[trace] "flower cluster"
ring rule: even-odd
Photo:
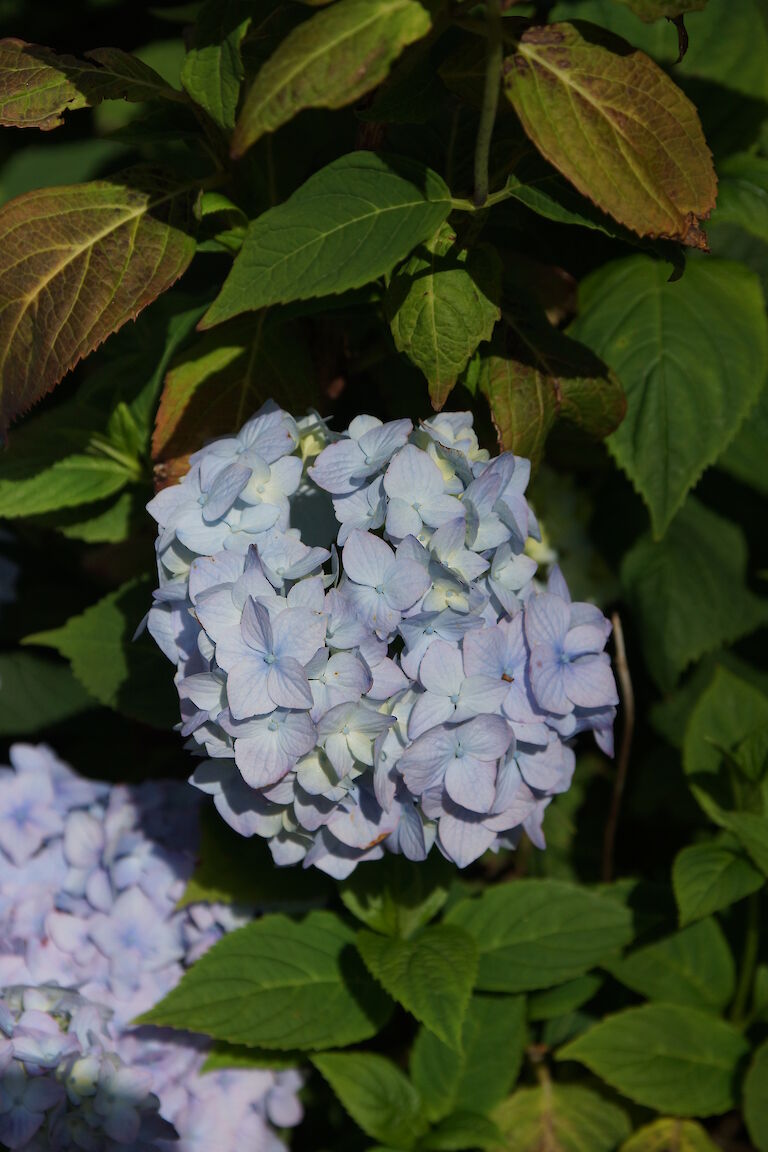
[[[108,1022],[109,1014],[71,990],[44,985],[37,987],[18,986],[4,989],[0,1002],[0,1141],[11,1150],[24,1149],[33,1152],[57,1152],[68,1149],[116,1150],[142,1152],[168,1147],[167,1140],[176,1138],[175,1128],[158,1114],[159,1099],[152,1092],[150,1071],[126,1065],[114,1050],[115,1035]]]
[[[160,525],[157,546],[160,585],[148,619],[150,632],[175,666],[184,733],[206,758],[191,778],[238,833],[267,837],[275,862],[313,864],[339,879],[386,848],[420,861],[436,841],[445,856],[463,867],[491,848],[517,845],[522,830],[542,847],[542,816],[551,796],[568,788],[575,763],[569,740],[586,728],[610,751],[617,695],[605,644],[611,627],[597,607],[572,601],[558,568],[540,586],[525,542],[539,530],[525,497],[530,463],[507,452],[492,460],[478,445],[470,413],[439,414],[415,429],[410,421],[358,416],[342,436],[332,436],[317,417],[298,422],[268,404],[232,438],[215,441],[194,455],[183,482],[160,492],[147,507]]]
[[[16,745],[11,749],[11,767],[0,768],[0,987],[54,985],[74,989],[91,1004],[86,1020],[108,1013],[110,1044],[107,1050],[102,1027],[104,1091],[65,1097],[46,1089],[55,1107],[86,1109],[91,1124],[109,1095],[113,1062],[119,1081],[116,1098],[123,1099],[123,1084],[146,1086],[160,1099],[160,1115],[176,1127],[182,1140],[166,1147],[189,1152],[215,1147],[224,1152],[246,1147],[268,1152],[284,1149],[270,1125],[289,1126],[299,1121],[298,1073],[263,1070],[231,1070],[201,1075],[208,1043],[203,1038],[151,1027],[130,1028],[130,1022],[177,984],[184,970],[226,932],[247,921],[249,912],[221,904],[196,904],[176,909],[192,871],[198,845],[199,799],[184,783],[148,782],[135,787],[111,786],[81,778],[44,746]],[[70,1147],[65,1143],[9,1143],[13,1123],[23,1135],[33,1121],[13,1111],[41,1098],[42,1088],[31,1086],[29,1066],[18,1068],[18,1029],[13,1034],[16,1064],[4,1068],[2,1032],[10,1036],[0,1008],[0,1143],[23,1149]],[[57,1081],[69,1083],[68,1072],[57,1056],[49,1066]],[[112,1147],[97,1141],[77,1143],[73,1145],[87,1150]],[[137,1148],[148,1147],[141,1119],[141,1139],[122,1142]],[[55,1131],[80,1131],[82,1116]],[[34,1112],[41,1122],[48,1105]],[[68,1061],[75,1048],[60,1053]]]

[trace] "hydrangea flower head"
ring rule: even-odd
[[[0,840],[0,1145],[21,1152],[53,1152],[73,1148],[86,1152],[217,1151],[285,1152],[274,1126],[293,1126],[301,1117],[298,1073],[262,1069],[201,1074],[209,1042],[203,1037],[130,1024],[178,983],[184,970],[226,933],[246,923],[252,911],[222,904],[194,904],[177,909],[198,852],[200,795],[183,783],[149,782],[136,787],[109,786],[80,778],[45,746],[14,745],[9,766],[0,769],[0,827],[17,828],[20,797],[38,796],[37,822],[20,839],[17,830]]]
[[[525,544],[540,531],[525,496],[531,465],[507,452],[493,459],[478,444],[470,413],[440,413],[415,429],[410,421],[357,416],[342,435],[332,434],[316,415],[296,421],[269,403],[233,438],[212,442],[192,457],[190,471],[176,487],[162,491],[148,506],[159,525],[157,548],[160,581],[148,628],[175,667],[184,734],[204,760],[190,777],[238,833],[266,837],[276,863],[314,865],[339,879],[386,849],[422,860],[433,845],[462,868],[490,848],[515,847],[523,831],[543,847],[542,818],[551,796],[568,788],[574,765],[572,737],[591,729],[601,747],[609,751],[617,694],[605,646],[611,627],[594,605],[573,602],[557,567],[542,584]]]

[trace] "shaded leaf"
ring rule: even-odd
[[[747,559],[745,538],[738,527],[702,506],[693,497],[688,499],[661,541],[654,541],[650,535],[643,536],[623,558],[621,576],[627,598],[641,625],[639,632],[644,658],[653,677],[662,689],[670,690],[685,668],[704,654],[747,634],[767,620],[766,604],[749,591],[745,583]]]
[[[505,328],[487,351],[482,349],[477,359],[477,386],[488,400],[501,451],[508,450],[528,458],[536,465],[540,462],[548,435],[558,418],[562,417],[580,426],[590,435],[600,439],[613,432],[623,418],[626,402],[621,386],[602,361],[583,345],[565,335],[529,307],[524,310],[519,308],[504,312]]]
[[[64,537],[91,544],[102,543],[118,543],[127,540],[145,521],[145,507],[148,495],[147,490],[122,491],[116,498],[93,505],[87,504],[44,518],[47,526],[55,527]]]
[[[754,867],[733,838],[723,838],[716,841],[687,846],[678,853],[673,864],[672,881],[680,916],[680,922],[684,925],[726,908],[761,888],[765,882],[763,875]]]
[[[705,1129],[698,1122],[673,1118],[660,1118],[639,1129],[621,1147],[620,1152],[719,1152],[719,1146],[713,1143]]]
[[[435,235],[403,264],[391,279],[384,304],[395,344],[427,377],[433,408],[442,408],[458,377],[481,342],[489,340],[496,322],[500,318],[501,263],[496,251],[486,244],[467,250],[458,245],[455,230],[445,223]]]
[[[627,416],[607,445],[649,507],[655,534],[662,535],[702,471],[716,460],[731,441],[764,384],[768,370],[768,333],[763,296],[757,277],[742,265],[716,260],[690,262],[682,279],[670,284],[668,266],[641,255],[608,264],[580,284],[580,314],[569,331],[592,349],[618,374],[627,396]]]
[[[768,815],[751,812],[740,811],[727,813],[724,818],[725,827],[734,833],[757,867],[768,877]]]
[[[177,906],[182,907],[201,902],[219,902],[256,906],[261,910],[305,910],[328,899],[332,887],[318,870],[299,872],[292,869],[275,869],[268,848],[263,841],[248,839],[234,832],[221,818],[214,806],[205,807],[201,811],[201,834],[196,867]]]
[[[0,736],[16,738],[38,732],[80,714],[93,706],[93,700],[64,664],[55,663],[36,654],[24,652],[6,652],[0,654]]]
[[[383,936],[362,929],[357,936],[357,947],[369,971],[391,997],[404,1006],[411,1014],[451,1047],[460,1048],[462,1027],[477,972],[477,949],[473,938],[454,926],[439,924],[422,929],[413,939],[405,940]]]
[[[461,1150],[488,1149],[499,1149],[500,1132],[496,1125],[488,1117],[476,1112],[463,1111],[454,1113],[439,1122],[420,1142],[420,1148],[434,1152],[461,1152]]]
[[[431,25],[430,14],[418,0],[339,0],[331,8],[315,15],[290,32],[259,72],[246,98],[232,141],[233,155],[240,156],[265,133],[274,131],[306,107],[338,108],[354,102],[381,82],[404,48],[427,34]]]
[[[735,1027],[696,1009],[669,1004],[649,1004],[610,1015],[558,1051],[558,1060],[578,1060],[617,1090],[636,1102],[663,1112],[671,1111],[681,1116],[703,1116],[718,1115],[733,1107],[737,1068],[749,1049],[748,1042]]]
[[[339,293],[361,286],[387,272],[421,242],[430,237],[451,210],[450,192],[440,177],[423,165],[401,158],[361,151],[340,157],[308,179],[286,202],[268,211],[251,223],[241,250],[219,296],[205,316],[201,326],[210,327],[243,312],[283,302]]]
[[[714,228],[724,224],[735,225],[759,240],[768,243],[768,159],[760,156],[747,153],[741,153],[726,158],[718,168],[718,201],[711,223]]]
[[[285,1051],[271,1050],[228,1044],[220,1041],[213,1044],[208,1050],[206,1058],[201,1068],[201,1074],[228,1069],[264,1069],[272,1071],[295,1068],[306,1060],[306,1053],[299,1051]]]
[[[86,53],[87,63],[71,56],[59,55],[44,47],[10,37],[0,41],[0,125],[48,130],[61,125],[64,111],[91,106],[105,99],[122,99],[139,102],[152,99],[178,100],[183,98],[151,68],[136,57],[117,48],[103,48]]]
[[[27,636],[23,643],[53,647],[70,661],[74,675],[97,701],[136,719],[166,729],[175,724],[178,708],[175,690],[168,680],[165,664],[148,635],[133,641],[136,629],[150,602],[151,582],[143,577],[129,582],[93,605],[80,615],[70,618],[62,628]]]
[[[729,946],[717,922],[711,917],[664,938],[628,953],[623,958],[604,964],[614,978],[649,1000],[686,1005],[717,1013],[724,1009],[733,997],[735,982],[735,966]]]
[[[524,997],[475,994],[471,999],[463,1024],[460,1051],[445,1044],[426,1028],[421,1028],[412,1047],[410,1059],[411,1076],[423,1099],[425,1113],[431,1121],[437,1121],[457,1111],[488,1112],[503,1099],[517,1079],[521,1067],[526,1036]]]
[[[765,445],[768,441],[768,388],[764,387],[755,406],[751,409],[734,439],[721,457],[717,460],[717,467],[724,470],[757,490],[764,496],[768,496],[768,471],[765,458]]]
[[[531,994],[528,998],[528,1019],[535,1021],[552,1019],[574,1011],[593,998],[605,982],[600,974],[590,973],[553,988]]]
[[[714,169],[694,105],[651,59],[624,43],[612,43],[597,29],[564,23],[530,28],[520,37],[514,54],[505,63],[505,91],[531,140],[547,159],[594,203],[637,234],[678,239],[693,246],[706,247],[706,239],[699,223],[714,209],[716,190]]]
[[[347,910],[368,927],[385,935],[407,939],[436,916],[448,898],[449,889],[454,879],[454,874],[450,864],[435,854],[430,854],[426,861],[415,863],[401,855],[387,854],[375,870],[357,869],[340,885],[340,896]]]
[[[479,898],[463,901],[450,910],[446,921],[462,928],[476,938],[480,954],[477,988],[490,991],[515,992],[548,987],[581,974],[623,947],[632,937],[631,917],[627,909],[613,900],[561,881],[532,879],[503,884],[487,890]]]
[[[694,778],[717,774],[723,759],[723,749],[728,750],[737,746],[754,731],[768,723],[768,695],[741,676],[723,667],[717,667],[708,686],[700,696],[689,717],[683,747],[683,765],[686,773]]]
[[[253,5],[246,0],[207,0],[195,22],[194,41],[185,59],[181,74],[181,81],[189,96],[205,110],[218,127],[225,131],[231,131],[234,127],[241,84],[245,75],[241,54],[241,45],[250,24]]]
[[[237,432],[245,420],[269,398],[298,413],[318,399],[313,383],[314,373],[311,359],[300,329],[291,324],[270,324],[262,314],[258,317],[245,317],[204,335],[192,344],[175,360],[166,376],[152,438],[152,454],[156,462],[186,456],[210,438]]]
[[[355,1043],[375,1034],[388,1017],[391,1006],[355,955],[354,934],[336,915],[315,910],[298,924],[282,915],[269,915],[227,935],[186,971],[179,985],[139,1020],[143,1022],[202,1032],[229,1043],[279,1049],[317,1049]]]
[[[766,1152],[768,1148],[768,1042],[764,1042],[755,1052],[744,1082],[744,1117],[749,1134],[758,1152]]]
[[[421,1111],[421,1102],[418,1094],[409,1080],[397,1066],[383,1056],[374,1053],[360,1052],[348,1053],[332,1052],[312,1057],[312,1062],[328,1082],[350,1116],[368,1136],[407,1150],[412,1148],[427,1126]]]
[[[629,1119],[622,1110],[593,1091],[579,1086],[554,1084],[547,1078],[540,1086],[528,1088],[522,1088],[497,1108],[492,1116],[502,1133],[504,1152],[565,1152],[610,1152],[630,1131]]]
[[[107,180],[29,193],[0,208],[0,311],[1,373],[0,422],[3,427],[47,393],[77,362],[174,283],[190,263],[195,247],[191,232],[191,185],[180,186],[173,177],[151,168],[135,168]]]
[[[708,0],[620,0],[627,5],[644,21],[650,23],[664,18],[671,19],[690,11],[701,11],[705,6]]]

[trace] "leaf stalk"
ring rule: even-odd
[[[479,207],[485,205],[489,195],[489,159],[491,142],[498,105],[501,83],[504,47],[501,0],[486,0],[486,15],[488,31],[488,39],[486,69],[483,101],[476,142],[474,168],[474,206]]]

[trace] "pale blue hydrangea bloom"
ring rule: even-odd
[[[18,822],[20,796],[37,795],[46,819],[0,840],[0,1005],[0,1144],[21,1152],[55,1152],[59,1149],[200,1152],[216,1147],[217,1152],[285,1152],[275,1128],[299,1123],[298,1073],[261,1070],[200,1074],[209,1042],[204,1038],[149,1027],[133,1028],[130,1023],[176,985],[185,969],[226,933],[248,921],[251,911],[220,904],[195,904],[176,910],[193,867],[198,846],[199,794],[184,784],[149,782],[132,789],[83,780],[44,746],[14,745],[9,768],[0,768],[0,820]],[[243,791],[253,795],[236,770]],[[170,1142],[174,1125],[181,1139]],[[282,827],[279,811],[273,833]]]
[[[109,1025],[109,1012],[101,1012],[77,993],[51,984],[37,987],[12,986],[3,990],[0,1002],[0,1019],[5,1040],[4,1068],[0,1072],[0,1141],[11,1150],[57,1152],[69,1149],[97,1149],[102,1152],[121,1149],[125,1152],[145,1152],[166,1147],[166,1141],[177,1136],[172,1124],[159,1115],[159,1098],[152,1093],[150,1071],[126,1065],[116,1051],[114,1028]]]
[[[433,845],[462,868],[487,850],[516,846],[523,832],[543,848],[542,818],[551,797],[569,787],[575,761],[570,742],[580,731],[592,730],[600,747],[609,752],[617,697],[605,645],[611,628],[597,607],[573,603],[556,567],[541,584],[525,543],[540,532],[525,496],[531,465],[507,452],[493,459],[478,444],[470,413],[440,413],[414,429],[410,421],[358,416],[343,435],[332,434],[314,414],[298,422],[269,403],[234,438],[213,442],[194,455],[188,476],[148,506],[160,525],[157,546],[160,581],[148,628],[176,668],[184,735],[205,759],[190,778],[238,833],[266,837],[276,863],[314,865],[339,879],[386,849],[422,860]],[[269,453],[252,447],[268,437]]]

